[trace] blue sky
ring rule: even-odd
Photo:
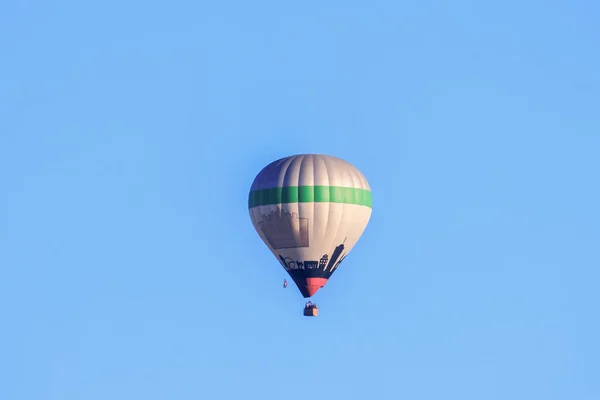
[[[598,284],[600,277],[600,155],[600,4],[592,1],[468,2],[415,1],[241,2],[55,1],[4,2],[0,8],[0,293],[2,322],[0,333],[0,398],[9,400],[234,399],[329,399],[594,400],[600,399],[600,329]],[[315,296],[321,316],[310,319],[301,316],[303,300],[296,288],[281,288],[284,271],[253,230],[247,210],[247,193],[254,177],[268,162],[294,153],[334,154],[356,165],[372,184],[374,208],[371,223],[329,284]]]

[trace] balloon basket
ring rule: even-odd
[[[310,308],[305,308],[303,313],[305,317],[306,316],[310,316],[314,317],[318,316],[318,308],[316,307],[308,307]]]

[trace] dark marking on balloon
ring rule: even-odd
[[[263,219],[258,224],[265,237],[273,249],[297,248],[304,247],[309,247],[309,222],[308,218],[300,218],[297,213],[286,211],[279,207],[267,214],[262,215]],[[294,234],[298,231],[298,235]]]
[[[279,253],[278,257],[280,261],[286,270],[290,271],[291,270],[295,270],[302,269],[304,268],[303,263],[304,262],[299,261],[295,261],[291,258],[289,257],[285,257],[285,258],[281,255]]]
[[[288,267],[286,259],[284,259],[284,258],[280,253],[278,256],[281,262],[285,269],[286,269],[290,268]]]
[[[345,239],[343,243],[337,246],[334,250],[325,269],[326,272],[329,269],[331,272],[339,263],[336,264],[336,262],[343,251],[345,247],[344,243],[346,239]]]
[[[304,269],[314,269],[318,268],[318,262],[316,261],[304,261]]]
[[[341,257],[333,267],[331,271],[333,273],[334,269],[335,271],[339,265],[345,258],[347,254],[348,253],[344,253]]]
[[[328,259],[328,255],[326,254],[322,256],[322,257],[319,261],[319,268],[325,270],[325,268],[327,264]]]

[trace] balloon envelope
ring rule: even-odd
[[[360,238],[370,219],[372,208],[372,196],[369,184],[361,172],[351,164],[337,157],[318,154],[300,154],[276,160],[261,170],[251,186],[248,203],[251,220],[262,240],[289,274],[304,297],[311,297],[325,284]]]

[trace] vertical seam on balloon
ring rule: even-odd
[[[340,221],[335,237],[337,238],[339,235],[341,230],[341,226],[343,226],[344,225],[345,217],[346,212],[349,205],[343,202],[342,207],[342,211]],[[348,250],[347,250],[342,254],[340,254],[340,258],[336,261],[336,263],[331,266],[330,274],[332,274],[337,268],[337,267],[342,261],[345,256],[348,252]],[[348,229],[346,229],[346,236],[347,238]],[[345,238],[344,241],[345,243]]]
[[[280,186],[278,181],[278,188],[281,187],[282,189],[285,185],[288,179],[288,175],[292,170],[292,168],[290,168],[294,163],[295,157],[287,157],[286,159],[287,163],[283,166],[284,170],[283,171],[283,177]],[[283,213],[283,197],[281,199],[281,203],[276,205]],[[282,262],[282,267],[289,273],[286,268]],[[283,196],[283,192],[282,195]]]
[[[339,236],[340,228],[344,220],[344,215],[346,208],[346,204],[342,203],[342,210],[340,219],[336,230],[336,234],[332,237],[337,238],[338,234]],[[327,233],[329,230],[329,215],[331,211],[332,203],[333,202],[328,202],[329,206],[328,213],[328,217],[326,231]],[[329,172],[328,175],[328,183],[330,187],[331,185],[331,181],[329,177]],[[335,242],[330,245],[335,247],[336,243]],[[331,250],[331,246],[327,251],[329,252]],[[326,169],[327,167],[327,162],[325,161]],[[324,270],[325,273],[326,271],[327,265]],[[332,264],[332,272],[334,267]],[[336,203],[339,204],[341,203]]]
[[[366,190],[368,190],[368,185],[366,179],[362,173],[357,169],[359,168],[354,167],[353,170],[354,173],[360,183],[360,185],[361,189]]]
[[[323,242],[327,235],[327,231],[328,232],[330,228],[329,223],[330,225],[330,216],[332,205],[331,201],[327,202],[328,207],[327,212],[327,216],[323,237]],[[330,171],[328,167],[327,161],[324,157],[320,156],[322,160],[325,167],[325,169],[327,180],[327,185],[331,187]],[[325,250],[330,257],[330,248],[329,248]],[[327,264],[324,269],[324,273],[326,272],[327,266]]]
[[[283,186],[285,182],[287,174],[289,170],[290,165],[294,162],[292,158],[287,158],[284,162],[289,160],[290,161],[283,165],[283,174],[280,172],[278,177],[278,181],[277,183],[279,188],[279,178],[283,175],[283,179],[281,181],[281,186]],[[275,205],[282,213],[283,209],[283,205],[282,203],[280,204],[275,204]],[[278,226],[277,233],[281,233]],[[274,189],[277,190],[279,189]]]
[[[301,157],[299,169],[298,179],[297,186],[300,187],[300,183],[302,179],[303,167],[305,161],[307,156],[306,155],[302,155]],[[313,237],[314,235],[314,221],[308,220],[309,244],[308,242],[309,247],[310,247],[312,243],[310,235],[311,229],[311,224],[313,224]],[[299,200],[297,204],[298,210],[298,217],[299,219],[303,217],[302,212],[301,214],[300,209],[302,204]],[[294,232],[294,235],[297,242],[299,239],[300,231],[300,227],[298,232]],[[298,196],[300,196],[300,193],[298,193]]]
[[[346,168],[343,169],[345,176],[343,178],[349,177],[352,184],[355,188],[355,182],[353,174],[354,167],[350,165],[346,165]],[[335,263],[337,264],[332,265],[331,274],[336,270],[350,250],[349,246],[344,253],[340,255],[340,259]],[[342,214],[341,221],[345,221],[345,215],[350,205],[345,203],[344,203],[342,207]],[[352,223],[347,223],[345,231],[345,238],[347,238],[349,232],[352,225]],[[341,227],[345,224],[340,223],[338,230],[336,234],[336,237],[340,235]],[[350,163],[344,162],[346,164]]]
[[[352,182],[355,187],[360,186],[363,190],[364,188],[363,180],[359,171],[353,166],[350,170],[350,174],[352,177]],[[350,232],[354,232],[358,231],[357,222],[355,218],[348,228],[348,232],[346,232],[346,237]],[[357,242],[360,236],[355,238],[354,245]],[[365,196],[364,190],[360,195]],[[346,255],[350,250],[348,248]],[[358,182],[359,185],[355,184]]]
[[[282,188],[285,187],[285,182],[288,181],[288,174],[290,170],[289,166],[292,164],[293,164],[293,160],[287,164],[284,171],[283,178],[281,185]]]
[[[325,164],[325,174],[328,178],[328,174],[327,167],[321,155],[317,155],[313,157],[313,186],[317,186],[317,168],[315,160],[316,159],[320,160],[320,164]],[[323,229],[319,238],[319,243],[322,245],[326,234],[329,217],[329,212],[330,202],[328,202],[328,207],[325,222],[323,225]],[[313,216],[317,215],[316,214],[316,205],[317,207],[316,200],[313,204]],[[327,184],[329,182],[327,179]]]
[[[353,186],[354,187],[361,187],[362,189],[362,183],[359,177],[357,175],[356,170],[352,165],[352,167],[348,169],[349,173]],[[356,223],[356,219],[353,219],[351,223],[350,223],[346,232],[346,238],[350,232],[354,231]],[[354,192],[354,196],[361,195],[362,197],[363,193],[361,192]],[[354,203],[357,203],[356,198],[354,198]],[[357,182],[358,180],[358,184],[357,186]]]

